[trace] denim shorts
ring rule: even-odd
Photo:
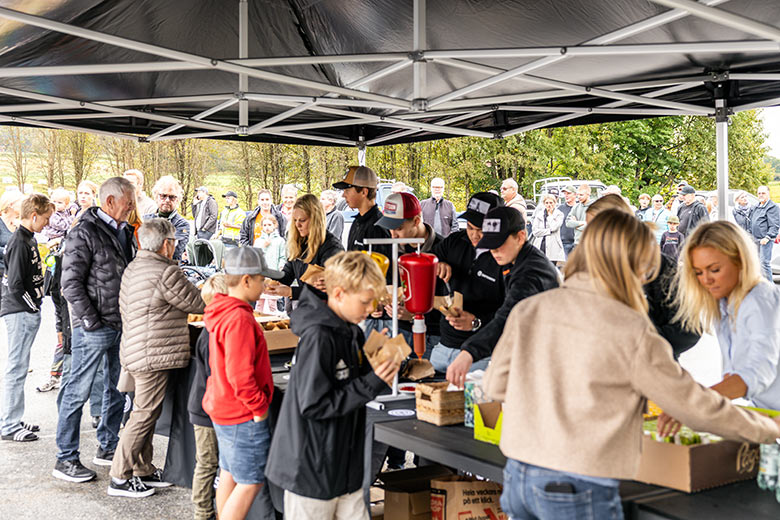
[[[251,418],[248,422],[232,425],[219,425],[214,422],[214,429],[217,437],[219,452],[219,465],[221,469],[230,473],[237,484],[263,484],[265,480],[264,474],[270,442],[270,434],[267,421],[254,422]]]

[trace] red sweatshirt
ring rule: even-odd
[[[252,420],[254,416],[262,416],[269,407],[273,392],[273,382],[267,346],[261,328],[255,320],[251,306],[244,301],[225,295],[217,294],[212,302],[204,310],[204,321],[209,333],[209,363],[211,374],[207,381],[206,388],[202,403],[204,410],[216,424],[223,425],[238,424]]]

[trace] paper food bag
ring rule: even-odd
[[[410,355],[412,351],[401,335],[391,338],[372,329],[371,334],[365,344],[363,349],[370,364],[374,371],[380,365],[387,360],[391,360],[396,363],[399,364]]]
[[[444,314],[446,316],[458,317],[463,309],[463,297],[462,293],[455,291],[452,296],[435,296],[434,301],[434,307]]]
[[[432,365],[428,360],[420,359],[410,359],[407,363],[406,367],[402,376],[414,381],[418,381],[425,378],[435,376],[435,370]]]
[[[301,281],[311,285],[322,277],[324,272],[324,268],[320,266],[313,264],[309,264],[306,270],[300,278]]]

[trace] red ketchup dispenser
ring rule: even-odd
[[[398,259],[398,265],[400,277],[404,292],[405,307],[414,317],[413,327],[414,351],[420,359],[424,355],[426,342],[425,335],[426,330],[424,314],[433,310],[438,259],[433,254],[419,253],[402,254]]]

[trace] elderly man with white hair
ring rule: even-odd
[[[168,175],[160,178],[155,184],[152,191],[157,207],[156,212],[151,214],[144,214],[143,219],[145,220],[156,217],[165,218],[169,220],[176,230],[176,234],[175,238],[177,241],[173,259],[177,261],[181,261],[189,239],[190,231],[190,223],[180,215],[177,211],[183,195],[183,190],[178,180],[173,177]]]
[[[176,248],[175,230],[169,219],[153,218],[144,222],[138,231],[139,251],[122,276],[119,298],[122,327],[120,357],[122,366],[133,378],[135,385],[134,407],[117,446],[110,471],[111,479],[108,489],[109,496],[144,497],[154,493],[154,488],[171,486],[162,480],[162,471],[152,465],[154,426],[160,415],[170,372],[189,365],[190,351],[187,317],[188,313],[202,313],[204,306],[199,290],[192,285],[172,258]]]
[[[344,227],[344,218],[342,213],[336,207],[338,197],[338,193],[334,190],[324,190],[320,196],[320,202],[322,205],[326,215],[326,229],[337,238],[341,241]]]
[[[157,212],[157,206],[153,200],[144,193],[144,175],[139,169],[130,169],[123,172],[123,177],[132,183],[136,191],[136,208],[137,214],[142,215],[151,214]]]
[[[459,226],[454,206],[452,202],[444,198],[445,181],[440,177],[436,177],[431,180],[431,197],[420,201],[423,219],[423,222],[431,227],[439,236],[446,237],[459,230]]]
[[[525,200],[518,191],[518,184],[514,179],[508,178],[503,181],[501,185],[501,196],[505,202],[506,206],[511,207],[521,212],[521,213],[525,219],[527,207]]]
[[[86,208],[68,235],[63,251],[61,283],[62,292],[70,307],[72,328],[72,355],[70,376],[63,386],[56,436],[58,451],[53,476],[68,482],[85,482],[94,479],[97,473],[81,464],[79,451],[80,429],[83,407],[89,397],[93,381],[100,365],[104,366],[104,386],[102,416],[97,428],[99,446],[93,462],[99,465],[110,465],[117,443],[124,405],[124,400],[117,388],[120,370],[119,349],[122,327],[119,305],[119,293],[122,274],[135,255],[135,243],[132,227],[126,222],[135,205],[134,186],[124,177],[112,177],[100,185],[99,194],[103,206]]]

